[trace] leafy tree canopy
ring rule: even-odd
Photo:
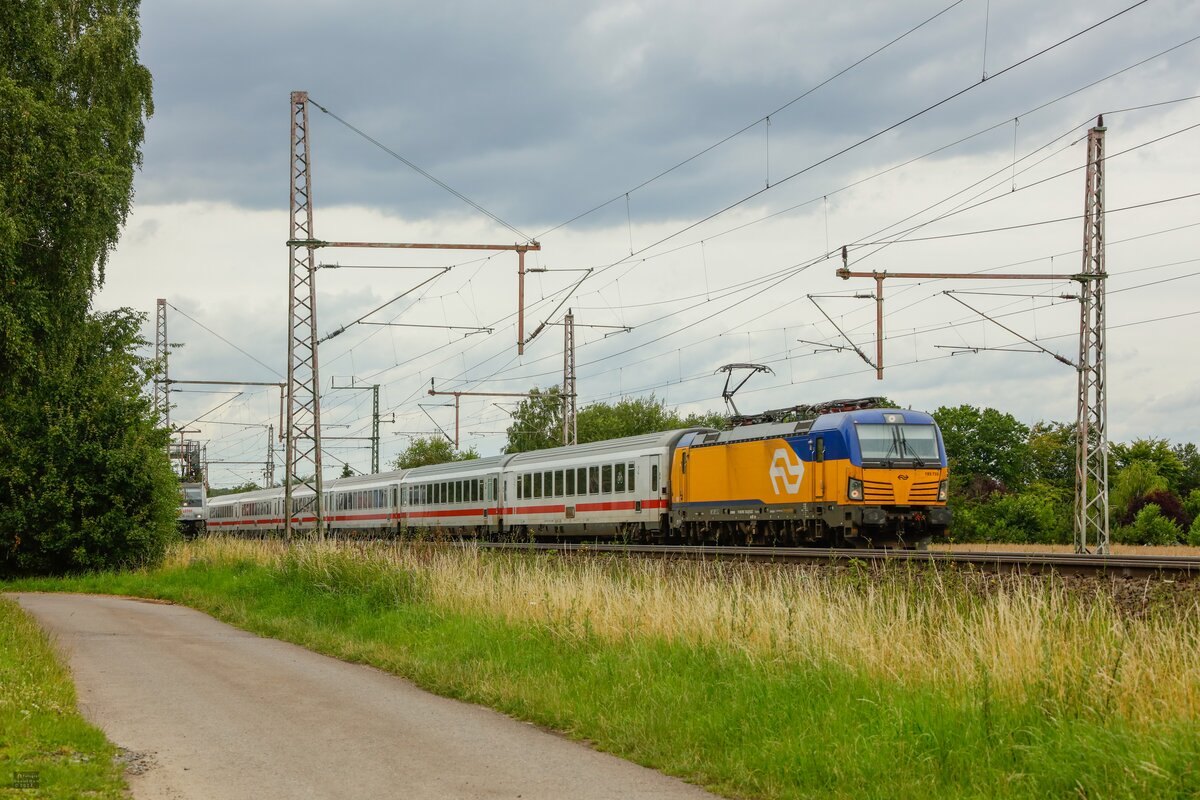
[[[0,262],[4,268],[4,289],[0,301],[0,375],[46,362],[45,346],[83,322],[93,291],[102,283],[107,254],[115,244],[132,202],[134,169],[140,165],[145,118],[152,112],[150,73],[138,60],[138,0],[29,0],[0,3]]]
[[[209,497],[216,497],[225,495],[256,491],[263,487],[252,481],[249,481],[232,487],[224,488],[215,488],[209,489],[207,493]]]
[[[719,412],[681,416],[652,394],[644,397],[625,397],[615,403],[593,403],[580,410],[577,417],[578,442],[584,443],[691,427],[725,428],[729,421]],[[533,389],[528,399],[522,401],[513,415],[513,422],[508,431],[508,444],[505,451],[511,453],[562,446],[562,400],[558,386],[545,390]]]
[[[437,436],[414,438],[407,448],[400,454],[395,462],[395,469],[406,469],[456,461],[470,460],[479,458],[478,452],[473,448],[460,451],[454,449],[449,441],[443,437]]]
[[[1185,471],[1185,465],[1178,452],[1174,451],[1166,439],[1152,438],[1138,438],[1128,443],[1110,443],[1110,470],[1118,472],[1137,462],[1145,463],[1151,465],[1155,473],[1163,478],[1171,489],[1177,489]]]
[[[1029,466],[1034,478],[1059,487],[1073,487],[1075,481],[1076,459],[1076,426],[1052,421],[1036,423],[1030,430],[1028,438],[1029,458]]]
[[[966,489],[974,478],[981,477],[997,481],[1009,489],[1019,488],[1028,481],[1029,428],[1012,416],[994,409],[963,405],[956,407],[941,407],[932,413],[941,429],[948,458],[951,463],[951,475],[956,494]]]

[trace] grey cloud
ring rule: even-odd
[[[286,205],[287,93],[298,88],[529,233],[619,193],[765,113],[940,7],[876,3],[830,12],[786,2],[695,7],[691,4],[614,5],[414,4],[368,3],[297,9],[284,4],[148,4],[144,9],[143,57],[156,76],[157,112],[149,127],[145,169],[137,184],[141,200],[221,199],[256,208]],[[772,174],[777,179],[966,85],[982,72],[983,21],[976,4],[963,4],[887,52],[778,115],[770,126]],[[1009,116],[1175,41],[1198,11],[1178,2],[1173,9],[1142,8],[1056,52],[978,89],[822,173],[827,191],[855,167],[889,163]],[[422,217],[466,208],[313,108],[314,191],[317,207],[357,202]],[[706,213],[763,184],[766,156],[762,130],[755,130],[634,198],[644,220]],[[993,9],[987,63],[993,71],[1121,7],[1116,3],[1070,5],[1027,2]],[[1113,86],[1026,122],[1019,133],[1030,140],[1087,116],[1100,105],[1145,97]],[[1195,52],[1179,51],[1170,77],[1156,84],[1153,92],[1173,90],[1196,62]],[[984,139],[966,148],[998,147],[998,142]]]

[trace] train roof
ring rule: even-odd
[[[812,424],[812,428],[818,430],[836,429],[855,424],[880,424],[900,422],[911,424],[935,424],[932,416],[925,412],[894,408],[873,408],[821,415]]]
[[[407,481],[422,480],[448,474],[459,474],[500,469],[511,456],[507,455],[498,455],[465,460],[449,462],[413,468],[405,471],[404,477]]]
[[[775,438],[807,433],[811,431],[838,430],[854,424],[880,424],[899,421],[911,424],[933,424],[933,418],[925,412],[891,408],[872,408],[822,414],[814,419],[782,423],[763,423],[740,426],[726,431],[712,431],[691,437],[685,444],[693,446]]]
[[[552,461],[576,459],[581,457],[596,456],[657,448],[672,447],[687,433],[707,433],[714,430],[710,428],[693,427],[688,428],[561,447],[530,451],[512,455],[508,464],[513,466],[538,461]]]

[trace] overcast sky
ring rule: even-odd
[[[1200,101],[1171,102],[1200,93],[1199,5],[1181,0],[1152,0],[1084,33],[1133,3],[1000,0],[827,3],[768,2],[716,3],[292,3],[215,1],[203,4],[147,3],[143,8],[142,56],[155,78],[155,113],[148,125],[135,207],[96,305],[152,310],[159,296],[170,301],[171,378],[275,380],[286,371],[289,91],[309,91],[310,105],[315,235],[326,240],[507,243],[534,236],[542,243],[527,284],[527,331],[575,309],[580,404],[652,393],[683,412],[722,408],[720,365],[745,361],[770,365],[736,396],[743,411],[879,393],[922,410],[960,403],[995,406],[1027,422],[1075,419],[1076,372],[1043,353],[1026,342],[979,316],[968,304],[1048,349],[1075,360],[1079,313],[1072,282],[887,281],[883,381],[856,355],[823,312],[872,358],[875,338],[871,282],[836,279],[843,243],[860,270],[1073,273],[1081,268],[1081,220],[946,237],[1081,215],[1086,132],[1101,112],[1106,122],[1110,437],[1200,441],[1200,362],[1192,350],[1200,324],[1200,197],[1142,205],[1197,192]],[[424,394],[429,385],[466,391],[521,391],[562,381],[562,330],[550,326],[517,357],[515,254],[324,251],[318,276],[318,329],[331,332],[438,273],[434,270],[347,269],[348,265],[454,267],[367,321],[488,328],[492,333],[360,324],[320,346],[326,437],[369,436],[370,392],[332,390],[332,381],[381,385],[384,461],[392,460],[414,434],[455,426],[453,409]],[[228,392],[176,391],[173,421],[202,429],[215,486],[262,477],[261,462],[279,407],[278,391],[234,386]],[[502,448],[510,401],[463,400],[462,443],[488,455]],[[370,466],[366,441],[329,438],[327,465]],[[409,168],[349,126],[432,174],[494,215],[491,219]]]

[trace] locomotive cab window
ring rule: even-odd
[[[929,462],[940,463],[940,457],[935,428],[932,424],[886,424],[860,424],[855,426],[864,462],[872,462],[888,464],[895,461],[911,461],[919,467]]]

